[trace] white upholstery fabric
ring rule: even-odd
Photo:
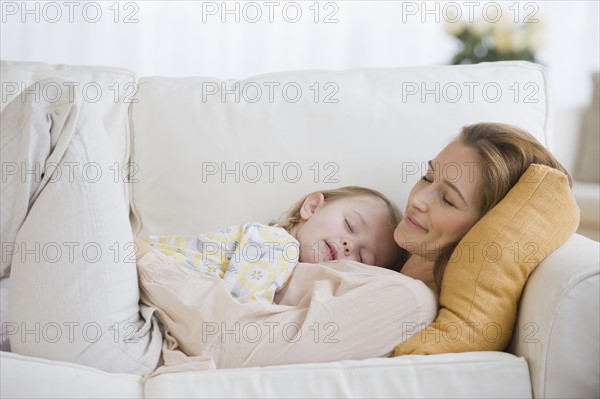
[[[129,374],[119,374],[102,372],[96,369],[71,363],[61,362],[23,356],[17,354],[2,352],[0,358],[0,397],[5,398],[34,398],[38,397],[75,398],[93,397],[100,398],[140,398],[144,397],[141,377]]]
[[[597,241],[600,240],[600,184],[575,181],[573,187],[573,191],[581,211],[581,219],[578,233],[584,235]]]
[[[549,143],[552,130],[545,72],[540,66],[526,63],[498,63],[454,67],[417,67],[390,69],[369,69],[342,71],[304,71],[275,73],[250,78],[240,82],[209,78],[142,78],[139,83],[138,102],[132,104],[131,117],[137,183],[132,183],[133,229],[140,235],[156,233],[195,234],[250,220],[268,222],[278,217],[302,195],[314,190],[349,185],[363,185],[383,191],[403,207],[411,186],[426,170],[426,162],[434,157],[465,124],[483,121],[502,121],[520,126],[528,130],[542,142]],[[302,93],[297,102],[291,102],[297,87]],[[257,87],[263,91],[259,101],[251,102],[257,95]],[[453,102],[459,88],[461,98]],[[519,101],[514,100],[519,86]],[[269,87],[273,87],[273,96],[269,96]],[[236,98],[236,83],[240,84]]]
[[[576,235],[547,257],[532,273],[525,288],[521,302],[511,350],[514,354],[527,358],[535,397],[565,397],[596,398],[600,397],[600,342],[598,338],[600,329],[600,315],[598,308],[600,301],[600,252],[598,243],[582,236]]]
[[[470,353],[374,359],[363,361],[347,361],[331,363],[223,370],[194,373],[187,372],[161,375],[153,378],[145,384],[146,398],[180,397],[223,398],[259,397],[264,398],[298,397],[309,398],[340,398],[344,397],[367,398],[413,398],[417,397],[438,398],[495,398],[502,397],[529,398],[531,394],[526,362],[521,358],[499,352],[474,352]]]

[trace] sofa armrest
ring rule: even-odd
[[[578,233],[595,240],[600,240],[600,183],[583,182],[575,181],[573,185],[573,193],[581,212],[581,218]]]
[[[526,357],[529,366],[534,397],[600,397],[600,383],[598,379],[600,372],[600,308],[600,260],[600,244],[576,233],[572,238],[546,258],[532,273],[525,288],[519,307],[519,313],[514,335],[510,350],[514,355]]]

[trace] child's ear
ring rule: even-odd
[[[302,220],[307,220],[319,209],[320,209],[325,202],[324,195],[319,192],[315,192],[310,194],[306,197],[302,206],[300,209],[300,216]]]

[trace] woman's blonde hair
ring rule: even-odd
[[[389,211],[389,222],[391,227],[395,228],[402,218],[402,213],[398,207],[379,191],[364,187],[358,186],[348,186],[339,188],[326,190],[317,191],[322,194],[326,202],[342,198],[347,198],[363,196],[373,197],[381,199],[386,205]],[[301,222],[300,210],[308,195],[302,198],[298,201],[289,209],[284,218],[278,225],[288,231],[292,229]],[[397,252],[393,262],[385,267],[399,272],[409,255],[404,249],[397,247]]]
[[[532,163],[547,165],[564,173],[567,177],[570,185],[572,185],[572,180],[569,174],[550,152],[529,133],[515,126],[499,123],[478,123],[463,127],[456,141],[476,150],[482,160],[483,184],[479,191],[480,195],[478,202],[480,206],[480,217],[482,217],[499,202],[501,201]],[[437,286],[440,287],[445,267],[454,249],[458,243],[458,241],[442,247],[440,254],[436,259],[434,270],[434,274]]]

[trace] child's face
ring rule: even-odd
[[[351,260],[371,265],[386,267],[393,261],[397,248],[393,238],[394,226],[390,222],[390,212],[384,201],[378,198],[369,196],[361,196],[342,198],[325,201],[321,193],[312,193],[305,201],[300,213],[302,221],[292,232],[300,244],[300,262],[316,263],[326,261]]]

